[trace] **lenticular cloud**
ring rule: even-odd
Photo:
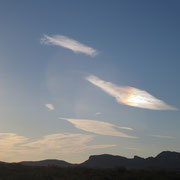
[[[126,138],[136,138],[138,137],[128,135],[128,134],[120,132],[121,131],[115,130],[118,128],[126,130],[132,130],[132,128],[127,127],[123,127],[117,126],[107,122],[103,122],[94,120],[81,119],[59,118],[65,120],[66,120],[73,124],[76,128],[89,132],[95,133],[95,134],[111,136],[116,136]]]
[[[100,88],[107,93],[115,98],[117,102],[130,106],[131,106],[148,109],[157,110],[177,110],[176,108],[167,104],[161,100],[158,99],[147,92],[143,90],[138,89],[133,87],[125,86],[118,86],[110,82],[107,82],[102,80],[95,76],[89,76],[85,78],[94,85]]]
[[[94,57],[92,56],[96,56],[98,54],[97,50],[96,50],[93,48],[85,45],[75,40],[74,40],[62,35],[56,35],[52,36],[44,35],[43,39],[42,37],[41,39],[41,43],[43,44],[47,44],[54,45],[69,49],[76,53],[81,53]]]

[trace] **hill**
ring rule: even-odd
[[[62,160],[50,159],[46,159],[48,160],[34,161],[26,161],[20,162],[20,164],[32,166],[51,166],[55,165],[53,166],[64,167],[69,167],[74,165],[72,164]]]

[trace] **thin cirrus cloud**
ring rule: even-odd
[[[128,134],[123,133],[115,129],[117,129],[118,128],[126,130],[132,130],[132,128],[127,127],[123,127],[117,126],[107,122],[102,122],[94,120],[80,119],[62,118],[58,118],[61,119],[66,120],[71,123],[77,128],[85,131],[90,132],[101,135],[116,136],[126,138],[136,138],[138,137],[128,135]]]
[[[39,140],[34,141],[34,142],[27,143],[23,146],[36,149],[42,151],[52,152],[56,153],[59,152],[62,154],[78,153],[82,152],[86,150],[103,148],[107,148],[117,146],[113,144],[107,145],[87,145],[87,143],[88,143],[94,139],[94,136],[92,135],[77,134],[67,133],[60,133],[56,134],[53,134],[45,136]]]
[[[101,112],[96,112],[95,115],[98,116],[102,114]]]
[[[91,47],[85,45],[75,40],[71,39],[68,37],[61,35],[56,35],[52,36],[44,35],[40,42],[43,44],[54,45],[69,49],[73,51],[75,53],[82,53],[93,57],[97,55],[98,53],[98,51]]]
[[[117,85],[110,82],[107,82],[98,78],[99,77],[93,76],[92,75],[85,78],[87,80],[94,85],[100,88],[108,94],[114,97],[118,103],[124,104],[130,106],[131,106],[148,109],[157,110],[176,110],[178,109],[174,107],[167,104],[161,100],[158,99],[147,92],[143,90],[138,89],[133,87],[125,86],[117,86]]]
[[[11,161],[33,160],[37,160],[47,158],[62,158],[67,156],[67,158],[72,155],[84,152],[85,151],[95,149],[111,148],[117,145],[114,144],[91,145],[87,144],[92,141],[94,139],[94,135],[88,135],[77,133],[79,134],[71,133],[60,133],[47,135],[39,139],[32,140],[23,136],[20,136],[14,133],[0,133],[0,159],[4,161],[8,161],[13,162]]]
[[[45,107],[49,109],[50,111],[54,110],[54,106],[51,104],[45,104]]]
[[[174,139],[176,138],[171,136],[167,136],[155,134],[153,135],[149,135],[152,137],[160,138],[167,139]]]

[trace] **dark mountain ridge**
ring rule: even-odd
[[[48,160],[34,161],[24,161],[20,162],[20,164],[34,166],[53,166],[53,165],[61,167],[69,167],[74,165],[72,164],[62,160],[50,159],[46,159]]]
[[[180,170],[180,153],[178,152],[164,151],[159,154],[155,157],[142,158],[135,155],[132,159],[120,156],[114,155],[105,154],[99,155],[93,155],[89,157],[89,159],[82,163],[78,164],[72,164],[65,161],[52,159],[39,161],[27,161],[19,162],[20,164],[34,166],[53,166],[51,165],[62,167],[67,167],[78,166],[82,167],[99,168],[106,168],[125,167],[131,169],[163,169],[176,170]]]
[[[89,159],[81,164],[79,165],[84,166],[90,167],[105,168],[123,167],[130,168],[135,168],[140,169],[138,168],[144,169],[151,168],[151,169],[155,168],[172,169],[179,169],[180,171],[180,153],[176,152],[165,151],[159,154],[155,157],[142,158],[137,156],[134,156],[134,158],[130,159],[124,157],[118,156],[109,155],[103,154],[105,155],[100,155],[90,156]]]

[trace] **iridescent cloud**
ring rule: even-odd
[[[118,86],[110,82],[107,82],[102,80],[95,76],[89,76],[85,78],[94,85],[100,88],[107,93],[115,98],[117,102],[130,106],[155,110],[176,110],[178,109],[174,107],[167,104],[161,100],[158,99],[147,92],[143,90],[138,89],[133,87],[125,86]]]

